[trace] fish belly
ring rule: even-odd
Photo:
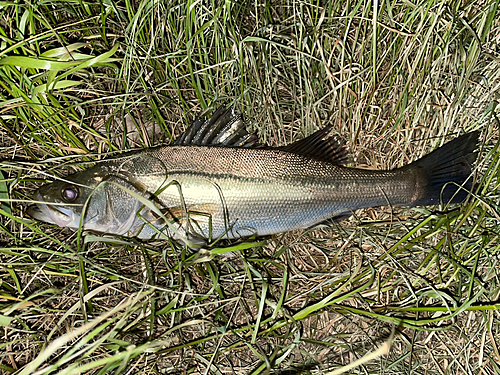
[[[324,199],[328,192],[329,188],[325,186],[321,189],[291,184],[286,182],[266,181],[257,179],[233,177],[223,178],[183,178],[179,176],[174,176],[169,187],[163,191],[159,197],[162,203],[178,212],[182,212],[183,205],[188,213],[191,229],[196,235],[212,239],[221,238],[237,238],[255,235],[260,236],[283,232],[295,229],[306,228],[345,211],[347,202],[340,202],[333,199]],[[317,199],[321,195],[323,199]]]

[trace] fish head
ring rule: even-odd
[[[111,178],[108,169],[97,166],[72,175],[63,180],[58,180],[41,187],[34,194],[35,203],[28,207],[27,214],[37,220],[76,230],[82,226],[83,229],[115,233],[111,220],[116,225],[116,219],[112,212],[111,196],[109,192],[110,187],[107,183]]]

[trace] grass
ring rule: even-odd
[[[498,209],[498,128],[500,20],[497,1],[452,1],[386,2],[353,0],[324,2],[283,0],[274,2],[188,1],[67,1],[3,2],[0,6],[0,180],[0,327],[0,372],[24,374],[162,374],[326,374],[377,350],[395,332],[388,356],[378,354],[349,373],[499,374],[498,322],[499,288],[498,262],[500,215]],[[87,162],[121,150],[170,142],[200,111],[224,104],[236,103],[251,127],[268,144],[282,146],[329,124],[346,139],[357,165],[384,168],[400,167],[464,131],[482,130],[482,151],[476,167],[479,188],[466,204],[451,208],[368,209],[345,221],[194,254],[171,242],[143,243],[130,239],[90,241],[94,238],[32,221],[23,214],[34,190],[46,181],[80,169]],[[232,258],[216,255],[234,250]]]

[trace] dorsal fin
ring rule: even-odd
[[[231,106],[227,110],[225,106],[221,106],[215,111],[211,117],[206,120],[198,117],[174,143],[174,145],[211,145],[226,146],[249,147],[256,147],[261,146],[257,141],[257,136],[254,134],[249,134],[246,130],[246,126],[240,114]]]
[[[278,147],[278,149],[292,153],[308,156],[317,159],[327,161],[336,165],[343,166],[347,164],[348,160],[348,149],[344,142],[337,135],[329,135],[329,134],[333,126],[328,126],[317,131],[311,135],[303,139],[286,146]]]
[[[221,106],[215,111],[211,117],[206,120],[198,117],[174,143],[174,145],[204,145],[234,147],[256,147],[260,148],[266,146],[258,142],[258,137],[254,134],[248,133],[242,117],[232,106],[228,108]],[[332,127],[328,126],[299,141],[286,146],[274,148],[276,149],[288,152],[308,156],[317,159],[326,161],[340,166],[345,165],[348,161],[348,153],[347,146],[343,143],[339,137],[329,135]]]

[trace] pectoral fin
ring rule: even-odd
[[[206,217],[206,221],[218,211],[218,205],[214,204],[200,204],[196,205],[188,205],[184,208],[181,206],[177,206],[166,208],[161,208],[162,216],[152,212],[152,214],[156,221],[155,224],[161,225],[162,222],[165,226],[165,218],[171,223],[177,223],[181,225],[185,225],[188,217],[190,221],[191,220],[199,220],[203,221],[202,217]]]

